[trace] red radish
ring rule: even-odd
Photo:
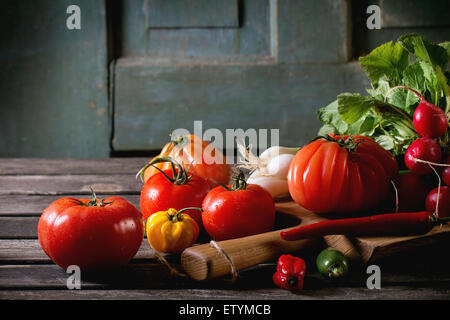
[[[448,167],[444,169],[442,173],[442,179],[447,186],[450,186],[450,167]]]
[[[398,208],[399,212],[408,212],[423,211],[425,208],[425,200],[430,190],[432,189],[422,176],[411,172],[410,172],[400,175],[397,185],[398,195]]]
[[[439,198],[438,195],[438,187],[431,190],[426,199],[425,206],[426,204],[426,210],[431,213],[435,213],[437,211],[439,217],[450,217],[450,187],[445,186],[441,186],[439,192]],[[437,210],[436,211],[437,200],[439,199]]]
[[[444,167],[444,169],[442,171],[441,176],[444,183],[448,186],[450,186],[450,166],[448,167]],[[450,156],[447,156],[444,162],[444,164],[450,165]]]
[[[440,108],[428,102],[415,90],[405,86],[398,86],[397,88],[403,88],[411,91],[415,93],[419,98],[420,102],[414,113],[413,118],[413,122],[415,130],[423,137],[434,138],[438,138],[444,135],[448,128],[448,122],[447,117],[444,111]]]
[[[408,148],[405,154],[405,164],[409,170],[417,174],[427,174],[432,172],[433,170],[427,162],[435,163],[439,163],[442,157],[442,152],[440,147],[438,143],[432,139],[427,137],[423,137],[414,141]]]

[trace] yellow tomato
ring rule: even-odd
[[[172,208],[166,211],[160,211],[153,214],[148,218],[146,226],[146,232],[148,241],[153,249],[159,252],[181,253],[184,249],[193,245],[197,239],[199,234],[199,227],[195,220],[186,214],[182,214],[183,211],[190,209],[195,209],[202,210],[199,208],[186,208],[178,211]]]

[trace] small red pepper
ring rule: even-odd
[[[277,266],[277,270],[273,276],[273,280],[274,284],[281,288],[294,291],[299,290],[303,289],[305,270],[306,272],[306,265],[304,260],[300,258],[289,255],[281,255],[278,260]]]

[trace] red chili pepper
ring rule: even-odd
[[[274,284],[281,288],[289,290],[300,290],[303,288],[305,271],[306,271],[306,265],[304,260],[300,258],[289,255],[281,255],[278,260],[277,266],[277,270],[273,276],[273,280]]]
[[[285,231],[281,231],[280,236],[285,240],[296,240],[320,237],[330,235],[341,234],[355,236],[373,236],[396,235],[401,235],[424,234],[431,230],[434,226],[448,222],[450,218],[438,218],[425,211],[420,212],[394,213],[357,218],[340,219],[323,221],[316,223],[299,227]]]

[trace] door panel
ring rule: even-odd
[[[167,142],[169,133],[178,128],[184,128],[192,131],[195,120],[203,120],[203,129],[216,128],[225,133],[225,129],[280,129],[280,143],[286,145],[298,145],[307,141],[315,136],[320,125],[316,117],[317,109],[329,103],[339,92],[351,90],[363,91],[366,84],[358,65],[345,63],[349,60],[349,34],[347,1],[309,1],[246,0],[237,2],[239,28],[225,26],[224,20],[231,19],[230,10],[223,10],[224,17],[213,19],[216,24],[212,27],[190,23],[186,17],[172,16],[162,23],[163,12],[176,11],[177,1],[162,9],[160,1],[149,2],[158,16],[157,21],[150,21],[152,14],[139,27],[150,26],[141,43],[124,40],[128,46],[125,52],[140,52],[139,57],[123,55],[116,63],[114,75],[114,131],[113,148],[117,151],[144,150],[157,150]],[[213,11],[212,7],[221,8],[217,3],[211,2],[207,11]],[[125,32],[123,36],[134,38],[133,34]],[[131,7],[125,10],[129,16],[133,11]],[[222,9],[217,12],[221,17]]]
[[[357,63],[324,66],[292,65],[186,65],[168,66],[129,64],[122,60],[116,67],[116,83],[115,92],[116,100],[114,149],[123,151],[140,150],[158,150],[169,140],[169,135],[174,129],[183,128],[193,132],[193,122],[200,119],[203,123],[203,131],[212,128],[220,129],[224,135],[226,129],[280,129],[280,144],[296,146],[305,143],[316,136],[320,124],[316,117],[316,109],[326,105],[339,93],[348,90],[363,91],[366,82]]]
[[[316,135],[321,125],[316,116],[317,110],[334,100],[340,92],[358,92],[364,94],[369,83],[359,66],[356,58],[383,43],[394,40],[401,34],[417,30],[432,41],[448,41],[448,21],[431,23],[439,27],[428,28],[424,21],[411,24],[415,19],[408,17],[394,1],[300,0],[253,0],[197,2],[183,1],[157,1],[145,0],[141,2],[121,1],[122,23],[119,56],[114,67],[113,75],[114,91],[114,135],[112,143],[114,151],[158,150],[167,142],[169,133],[178,128],[192,130],[194,121],[203,120],[203,130],[216,127],[224,133],[226,129],[280,129],[280,144],[297,146],[307,142]],[[381,30],[368,30],[366,26],[368,4],[376,4],[390,13],[383,13],[384,25]],[[431,4],[421,6],[428,18],[436,10]],[[408,27],[398,27],[395,19],[409,21]],[[204,10],[194,10],[195,5],[203,2]]]
[[[251,55],[267,55],[270,51],[269,9],[267,0],[247,0],[238,6],[236,0],[218,1],[212,1],[205,9],[191,10],[192,16],[175,14],[184,6],[191,5],[191,1],[157,1],[139,0],[137,1],[120,1],[116,6],[116,10],[121,13],[121,20],[118,33],[118,53],[120,57],[138,56],[143,57],[215,57]],[[227,9],[223,10],[224,2],[233,4]],[[162,22],[167,16],[168,22]],[[163,3],[165,7],[157,7]],[[198,4],[198,0],[193,2]]]
[[[174,0],[149,0],[148,5],[144,8],[148,17],[149,27],[153,29],[160,28],[236,28],[239,26],[238,11],[238,0]]]

